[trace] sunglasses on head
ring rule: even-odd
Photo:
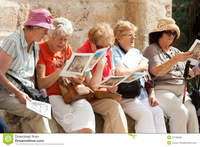
[[[173,32],[169,30],[163,32],[165,33],[169,36],[171,36],[171,35],[175,37],[176,37],[177,33],[175,32]]]

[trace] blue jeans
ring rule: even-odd
[[[2,118],[0,118],[0,133],[7,133],[7,130],[6,125]]]

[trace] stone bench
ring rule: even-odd
[[[25,118],[20,117],[6,112],[2,110],[0,112],[0,116],[4,119],[7,125],[8,131],[8,132],[15,133],[31,133],[33,132],[27,123],[23,123]],[[56,119],[51,119],[49,122],[52,132],[53,133],[64,133],[64,131],[60,125],[54,120]],[[103,133],[103,127],[104,121],[102,117],[98,114],[95,114],[96,122],[96,133]],[[127,117],[129,133],[133,133],[135,132],[134,127],[134,120],[132,120],[128,115]]]
[[[24,123],[23,124],[25,118],[20,117],[6,112],[2,110],[0,110],[0,115],[5,121],[7,125],[8,131],[8,132],[15,133],[32,133],[33,131],[28,124]],[[51,119],[50,121],[49,119],[50,128],[51,126],[52,133],[65,133],[61,126],[54,120],[56,119]],[[96,124],[96,133],[103,133],[103,129],[104,121],[102,117],[98,114],[95,114]],[[128,132],[131,133],[135,133],[135,121],[132,119],[127,115],[126,115],[128,126]],[[165,119],[168,132],[169,134],[169,120],[167,119]]]
[[[103,133],[103,129],[104,121],[102,117],[101,116],[101,115],[95,113],[96,125],[96,133]],[[60,125],[54,120],[56,119],[53,119],[49,121],[51,129],[53,133],[64,133],[64,131]],[[135,132],[134,125],[135,121],[128,116],[129,115],[126,115],[128,124],[128,131],[129,133],[133,133]]]

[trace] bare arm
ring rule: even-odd
[[[180,53],[170,59],[166,62],[162,64],[153,66],[150,70],[151,73],[156,76],[163,76],[169,72],[177,62],[183,62],[187,60],[187,59],[191,57],[191,52],[186,52],[184,53]]]
[[[94,73],[93,72],[92,76],[88,77],[88,75],[86,79],[88,81],[91,88],[94,89],[98,87],[96,85],[100,83],[102,78],[103,72],[104,67],[107,60],[105,56],[103,56],[101,60],[97,63],[97,66]]]
[[[15,94],[19,99],[21,103],[25,103],[26,98],[27,99],[30,100],[30,97],[29,99],[28,95],[21,91],[14,85],[9,81],[5,75],[7,73],[8,69],[10,66],[13,60],[14,59],[5,52],[6,51],[1,50],[0,53],[0,84],[4,86],[6,88],[11,92]]]
[[[52,85],[59,79],[59,75],[62,70],[62,68],[60,68],[51,74],[47,76],[45,76],[46,72],[46,65],[42,64],[38,64],[37,67],[38,81],[38,85],[39,89],[46,88],[50,87]]]

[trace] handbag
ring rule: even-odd
[[[31,99],[43,102],[49,103],[49,97],[47,96],[48,97],[43,97],[41,93],[36,89],[31,87],[25,86],[23,83],[13,76],[7,73],[6,75],[13,79],[14,81],[18,83],[21,88],[22,91],[28,95]]]
[[[95,90],[94,93],[94,97],[98,99],[106,99],[104,98],[116,100],[118,102],[121,100],[122,96],[121,94],[109,92],[109,91],[102,90],[98,89],[100,90]]]
[[[118,89],[117,92],[122,95],[123,98],[128,98],[126,99],[130,98],[134,98],[140,95],[141,91],[141,88],[143,88],[140,82],[140,79],[136,79],[138,80],[135,80],[129,83],[121,83],[118,85]]]
[[[88,87],[83,84],[78,84],[70,82],[65,78],[64,77],[60,77],[58,80],[58,84],[62,95],[65,103],[68,104],[69,104],[74,101],[79,99],[84,98],[88,100],[90,100],[94,98],[101,99],[106,99],[104,98],[111,99],[115,100],[119,102],[121,99],[122,98],[121,94],[108,92],[109,91],[102,90],[100,89],[92,91],[94,90],[92,90]],[[83,89],[81,93],[77,90],[76,86],[82,86],[82,90]]]
[[[71,82],[69,82],[66,78],[62,77],[61,76],[58,80],[58,84],[62,95],[65,103],[68,104],[69,104],[74,101],[79,99],[84,98],[88,100],[89,100],[94,97],[94,92],[88,87],[83,84],[79,84]],[[79,90],[80,89],[82,90]]]

